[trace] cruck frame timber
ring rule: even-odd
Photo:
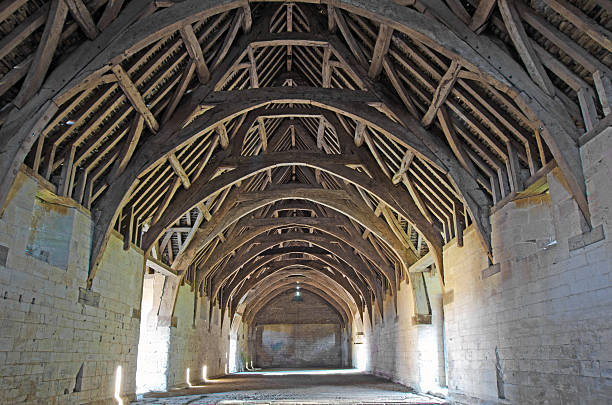
[[[468,0],[467,5],[439,0],[400,1],[334,0],[308,1],[186,0],[181,2],[81,0],[17,1],[0,10],[0,19],[14,26],[0,43],[0,56],[10,68],[0,73],[0,122],[1,152],[0,214],[9,200],[18,171],[27,170],[62,199],[92,211],[93,231],[88,288],[92,285],[111,235],[121,235],[125,246],[140,246],[155,271],[163,271],[177,285],[184,282],[233,315],[244,296],[258,308],[285,288],[286,272],[304,270],[304,284],[331,303],[344,319],[357,313],[382,316],[382,300],[386,290],[395,297],[401,280],[411,280],[410,266],[429,254],[443,287],[442,248],[453,239],[461,247],[465,229],[473,226],[492,261],[489,210],[521,196],[556,166],[589,226],[590,219],[578,146],[580,135],[595,128],[612,111],[611,63],[594,50],[610,48],[610,33],[589,5],[550,1],[548,14],[520,2]],[[275,280],[259,301],[252,297],[262,280]],[[427,314],[426,301],[414,298],[417,314]],[[38,45],[32,48],[26,40],[40,31]],[[412,283],[414,297],[428,293]],[[172,313],[174,295],[165,306]]]

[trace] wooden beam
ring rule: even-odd
[[[169,277],[175,278],[179,277],[176,271],[171,268],[164,263],[152,257],[148,257],[146,261],[146,267],[150,268],[159,273]]]
[[[250,65],[249,70],[250,82],[251,88],[259,88],[259,81],[257,69],[257,64],[256,59],[254,55],[254,51],[252,46],[247,47],[247,52],[249,60]]]
[[[357,121],[354,137],[354,142],[357,147],[361,147],[363,144],[365,140],[366,124],[362,121]]]
[[[262,149],[264,153],[267,152],[268,148],[268,142],[267,138],[268,138],[264,120],[261,116],[258,119],[258,133],[261,141]]]
[[[458,136],[455,131],[453,123],[448,114],[447,109],[443,106],[437,111],[437,116],[442,130],[451,149],[461,164],[472,176],[476,177],[476,171],[471,160],[465,151]]]
[[[409,193],[413,200],[415,204],[424,217],[428,220],[430,224],[433,224],[433,219],[426,205],[418,191],[412,182],[405,173],[402,176],[402,183],[408,189]]]
[[[104,31],[116,18],[119,14],[122,8],[123,4],[125,0],[109,0],[104,11],[97,24],[98,31]]]
[[[496,4],[497,4],[497,0],[479,0],[478,6],[472,17],[471,21],[469,24],[469,28],[473,31],[479,34],[486,28],[489,18],[493,11]]]
[[[527,35],[521,21],[520,17],[513,0],[499,0],[498,5],[510,37],[525,66],[527,71],[532,78],[540,87],[544,92],[550,96],[554,96],[555,92],[555,88],[543,67],[531,44],[530,39]]]
[[[511,142],[506,142],[507,152],[507,167],[510,184],[511,192],[517,193],[523,189],[523,183],[520,170],[521,171],[516,150],[514,146]]]
[[[29,101],[39,89],[44,80],[56,49],[59,43],[64,23],[68,10],[66,3],[62,0],[52,0],[50,6],[44,30],[42,36],[38,42],[38,46],[28,73],[24,81],[18,94],[13,101],[16,106],[23,107],[27,101]]]
[[[251,31],[252,25],[252,14],[251,10],[250,5],[247,1],[246,3],[243,7],[242,27],[245,33],[249,33]]]
[[[368,75],[371,79],[375,79],[379,75],[382,68],[382,62],[389,48],[390,43],[393,32],[393,28],[388,25],[384,24],[380,24],[379,30],[374,49],[372,59],[368,73]]]
[[[335,21],[334,14],[334,7],[330,4],[327,5],[328,25],[328,29],[331,33],[335,33],[337,26],[336,19]]]
[[[239,9],[236,13],[232,21],[229,32],[228,32],[220,49],[212,66],[212,70],[216,69],[221,63],[227,54],[228,54],[240,27],[244,19],[245,13],[245,9]]]
[[[122,223],[120,226],[120,230],[122,230],[123,242],[123,250],[128,250],[129,249],[133,239],[133,226],[135,218],[134,219],[133,205],[130,204],[126,207],[124,207],[123,212],[127,211],[127,214],[123,215],[120,222],[126,221],[125,229],[121,229]]]
[[[459,0],[447,0],[447,4],[458,17],[467,25],[469,25],[471,21],[472,17],[470,15],[467,11],[464,4]]]
[[[580,30],[590,37],[601,46],[611,52],[612,52],[612,33],[601,26],[595,21],[590,18],[579,9],[565,0],[546,0],[546,3],[554,10]]]
[[[130,160],[135,150],[138,143],[144,127],[144,117],[140,114],[136,113],[132,121],[127,139],[123,143],[120,154],[113,167],[111,177],[116,177],[122,174]]]
[[[177,157],[175,153],[171,152],[168,157],[168,160],[175,173],[178,177],[185,188],[188,189],[191,185],[191,183],[188,176]]]
[[[92,40],[96,38],[98,34],[97,28],[89,11],[85,5],[82,0],[63,0],[68,5],[70,12],[74,19],[86,35],[88,39]]]
[[[203,55],[202,49],[191,24],[188,24],[180,28],[180,35],[190,57],[195,63],[197,75],[200,83],[204,84],[208,82],[210,78],[210,73]]]
[[[330,61],[331,53],[331,48],[328,46],[324,48],[322,64],[322,88],[328,88],[331,86],[332,68]]]
[[[168,104],[164,112],[161,122],[162,125],[169,121],[184,95],[190,83],[196,68],[196,62],[192,60],[191,62],[187,64],[183,73],[180,81],[176,87]]]
[[[25,4],[27,3],[27,0],[5,0],[0,3],[0,22],[3,22],[5,20]]]
[[[405,87],[401,81],[395,69],[391,63],[388,57],[383,57],[383,67],[392,85],[408,111],[414,118],[418,118],[417,110],[414,104]]]
[[[211,220],[212,216],[208,208],[203,202],[201,202],[196,205],[206,220],[209,221]]]
[[[586,82],[570,69],[562,62],[553,55],[543,48],[535,41],[531,40],[531,44],[545,67],[558,77],[575,91],[577,91],[581,88],[590,86]]]
[[[325,144],[325,137],[324,139],[325,131],[327,125],[326,121],[324,117],[320,117],[317,132],[317,148],[322,149],[324,148]]]
[[[160,205],[159,205],[157,210],[152,220],[152,224],[155,224],[162,216],[172,200],[173,197],[176,192],[181,184],[181,180],[177,177],[173,184],[169,186],[164,197],[164,199]]]
[[[609,115],[612,111],[612,78],[603,72],[598,69],[593,75],[594,82],[603,111],[605,116]]]
[[[228,135],[227,130],[224,123],[219,123],[219,124],[216,128],[217,133],[219,136],[219,141],[221,146],[224,150],[228,148],[229,144],[229,139]]]
[[[599,120],[598,118],[597,111],[595,105],[595,96],[592,91],[591,87],[582,87],[577,92],[579,103],[583,118],[585,126],[585,132],[592,130],[597,124]]]
[[[368,66],[367,60],[363,53],[363,52],[359,45],[350,31],[345,19],[340,9],[333,7],[328,9],[328,11],[331,10],[333,14],[333,19],[340,30],[349,48],[355,57],[362,66]]]
[[[159,124],[146,104],[143,97],[140,93],[135,85],[132,81],[127,73],[120,64],[116,64],[111,68],[116,77],[120,86],[130,101],[135,110],[142,114],[148,127],[155,133],[159,128]]]
[[[397,184],[401,182],[405,174],[408,170],[415,156],[413,152],[409,150],[407,150],[403,157],[399,168],[392,178],[392,183]]]
[[[453,88],[458,76],[461,66],[456,60],[452,60],[450,67],[442,77],[433,95],[431,104],[420,122],[426,127],[429,126],[433,121],[437,114],[438,110],[446,100]]]

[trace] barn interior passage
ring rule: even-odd
[[[612,397],[612,128],[612,5],[609,0],[320,0],[291,1],[201,0],[0,0],[0,403],[126,404],[145,392],[181,390],[194,395],[219,381],[265,389],[298,380],[257,377],[256,372],[273,368],[347,369],[362,373],[332,378],[312,377],[300,400],[332,381],[361,381],[397,390],[367,373],[391,380],[437,400],[461,404],[608,404]],[[387,397],[375,389],[366,394],[383,403]]]

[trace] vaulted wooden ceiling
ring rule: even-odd
[[[122,233],[126,247],[133,243],[145,250],[154,266],[174,273],[231,312],[252,288],[272,279],[280,289],[289,278],[273,276],[287,270],[297,277],[315,273],[321,291],[344,290],[343,301],[355,312],[381,305],[385,290],[395,295],[400,280],[410,277],[409,267],[430,252],[441,271],[441,246],[453,238],[462,245],[463,229],[472,224],[490,253],[489,209],[517,197],[558,164],[587,222],[589,217],[577,139],[610,113],[612,51],[610,1],[516,0],[317,1],[293,2],[202,1],[6,0],[0,3],[1,111],[5,179],[0,189],[3,202],[22,163],[51,184],[57,194],[92,211],[94,223],[90,286],[112,229]]]

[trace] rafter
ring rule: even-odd
[[[519,14],[512,0],[498,0],[499,8],[511,38],[523,62],[527,66],[527,70],[534,81],[549,95],[554,95],[555,91],[552,83],[531,45],[530,40],[527,35],[522,24]]]
[[[378,36],[377,37],[369,70],[368,75],[371,79],[375,79],[381,72],[383,59],[387,53],[393,33],[393,28],[385,24],[381,24],[379,28]]]
[[[147,125],[153,132],[157,132],[159,125],[156,119],[147,105],[143,97],[127,73],[120,64],[112,66],[112,70],[116,77],[120,86],[132,104],[135,110],[143,116]]]
[[[82,0],[62,0],[65,1],[70,11],[70,13],[79,25],[88,38],[91,40],[95,39],[98,34],[97,28],[89,11],[85,5]]]
[[[454,234],[460,244],[464,226],[472,219],[487,244],[488,191],[495,200],[521,190],[526,164],[533,175],[550,157],[542,139],[546,140],[587,220],[580,165],[571,121],[564,107],[545,93],[557,96],[579,118],[580,112],[558,88],[543,92],[535,87],[522,68],[485,36],[477,37],[460,22],[470,21],[459,1],[446,1],[460,19],[451,19],[444,4],[435,0],[417,1],[411,8],[364,0],[339,1],[329,6],[328,32],[323,32],[310,6],[258,4],[254,17],[247,1],[218,2],[189,0],[172,4],[145,5],[137,12],[148,16],[135,25],[134,0],[119,14],[123,1],[109,2],[97,26],[100,32],[87,51],[80,50],[72,61],[74,72],[61,75],[52,72],[47,83],[16,115],[7,113],[1,136],[11,142],[1,152],[16,159],[2,164],[18,167],[40,133],[31,161],[59,186],[58,193],[74,197],[96,212],[92,266],[100,259],[110,228],[119,223],[125,243],[139,242],[141,224],[153,220],[152,232],[169,226],[177,232],[174,204],[181,205],[188,187],[201,210],[185,238],[183,231],[175,263],[205,263],[244,232],[242,219],[228,223],[236,211],[266,215],[274,200],[267,193],[286,193],[285,181],[315,183],[328,190],[329,200],[317,199],[316,211],[336,213],[327,208],[349,210],[346,238],[368,247],[368,255],[344,245],[337,253],[354,257],[364,269],[410,263],[421,250],[423,236],[441,250],[439,221],[448,240]],[[604,114],[609,114],[609,69],[572,40],[556,34],[552,41],[573,60],[549,59],[524,32],[518,36],[547,69],[577,92],[587,130],[596,126],[600,99]],[[356,163],[317,166],[298,160],[256,165],[257,174],[240,168],[257,160],[237,158],[242,154],[274,154],[276,150],[292,150],[298,154],[317,147]],[[478,33],[489,21],[497,26],[500,17],[490,15],[495,2],[481,1],[471,22]],[[289,32],[267,34],[270,10],[285,7],[288,11],[279,19]],[[529,5],[514,3],[514,31],[526,24],[537,25],[522,10]],[[265,88],[279,79],[284,69],[292,71],[288,83],[294,90]],[[380,282],[369,280],[366,302],[374,295],[381,306]],[[78,113],[76,129],[60,129],[60,140],[53,131],[56,126],[71,126],[73,107]],[[18,69],[2,85],[8,90],[24,76]],[[90,22],[83,19],[72,26],[94,36]],[[339,189],[355,198],[357,207],[333,195]],[[13,171],[7,170],[9,181],[3,181],[1,198],[5,199]],[[279,132],[290,119],[301,123],[286,133]],[[66,0],[72,12],[83,5],[82,0]],[[251,112],[280,106],[280,111],[266,115]],[[32,55],[22,63],[33,70],[38,62]],[[197,187],[212,181],[217,195]],[[401,47],[403,35],[409,35],[412,50]],[[178,243],[166,240],[166,249],[174,255]],[[190,253],[204,247],[211,250],[194,259]],[[155,132],[157,118],[162,125],[158,134],[151,136],[144,124]],[[232,298],[223,291],[218,298],[224,306]],[[419,74],[413,84],[414,70],[424,72],[425,90]],[[295,190],[316,194],[307,184]],[[291,244],[276,248],[277,253],[290,251]],[[195,73],[201,85],[189,88]],[[325,91],[304,87],[305,83],[323,87]],[[593,74],[596,92],[591,89],[589,74]],[[412,246],[413,225],[417,232],[417,242]],[[418,121],[424,113],[423,125],[433,125],[428,131]],[[269,270],[258,269],[257,280]],[[207,246],[200,244],[211,237],[215,240]],[[313,34],[296,32],[311,27]],[[355,151],[354,140],[365,147]],[[194,284],[194,270],[186,281]],[[337,29],[348,47],[334,34]],[[301,8],[309,12],[304,23]],[[256,198],[257,202],[244,201],[245,196]],[[385,71],[382,81],[372,80]],[[84,119],[90,129],[80,129]],[[381,189],[391,189],[380,199]],[[164,45],[169,50],[155,54]],[[109,98],[121,86],[117,97]]]
[[[210,78],[210,73],[203,55],[201,46],[191,24],[188,24],[180,28],[180,35],[189,55],[194,62],[199,81],[203,84],[207,83]]]
[[[52,0],[50,5],[44,30],[28,73],[17,96],[13,102],[16,106],[21,107],[37,92],[43,82],[60,39],[63,25],[68,12],[68,6],[64,0]]]

